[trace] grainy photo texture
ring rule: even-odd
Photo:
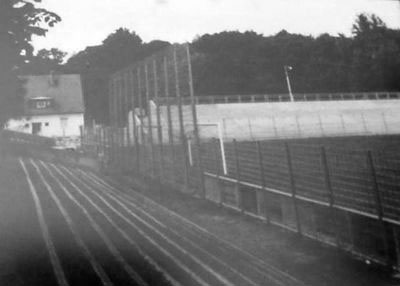
[[[90,286],[155,285],[178,286],[400,286],[400,1],[394,0],[83,0],[0,0],[0,285],[11,286]]]

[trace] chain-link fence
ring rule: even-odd
[[[367,148],[354,150],[340,143],[327,146],[322,142],[283,140],[246,140],[234,140],[224,137],[221,122],[198,122],[196,108],[199,99],[194,97],[189,49],[188,45],[174,45],[155,55],[118,72],[111,77],[109,89],[111,126],[98,126],[84,132],[83,145],[97,153],[103,165],[121,174],[143,176],[161,184],[167,184],[266,221],[350,251],[356,254],[396,267],[400,266],[400,158],[397,148],[381,152],[371,152]]]

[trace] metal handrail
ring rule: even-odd
[[[330,101],[353,100],[379,100],[400,99],[400,92],[390,92],[385,91],[381,92],[362,92],[340,93],[301,93],[293,94],[294,100],[299,102],[306,101]],[[247,95],[225,95],[227,96],[215,95],[199,96],[195,97],[195,104],[207,104],[230,103],[275,102],[289,102],[291,97],[287,94],[251,94]],[[174,97],[167,98],[165,97],[161,97],[157,99],[158,104],[173,103],[178,99]],[[188,97],[182,97],[182,104],[189,104],[192,99]]]

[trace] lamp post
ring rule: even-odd
[[[290,98],[290,101],[294,102],[294,99],[291,88],[289,76],[289,70],[290,72],[293,68],[291,66],[285,65],[284,68],[287,84]]]

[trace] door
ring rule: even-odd
[[[66,135],[66,131],[68,123],[68,117],[60,117],[60,121],[62,132],[62,136],[65,137]]]
[[[39,123],[36,122],[32,123],[32,134],[35,135],[39,135],[41,131],[42,123]]]

